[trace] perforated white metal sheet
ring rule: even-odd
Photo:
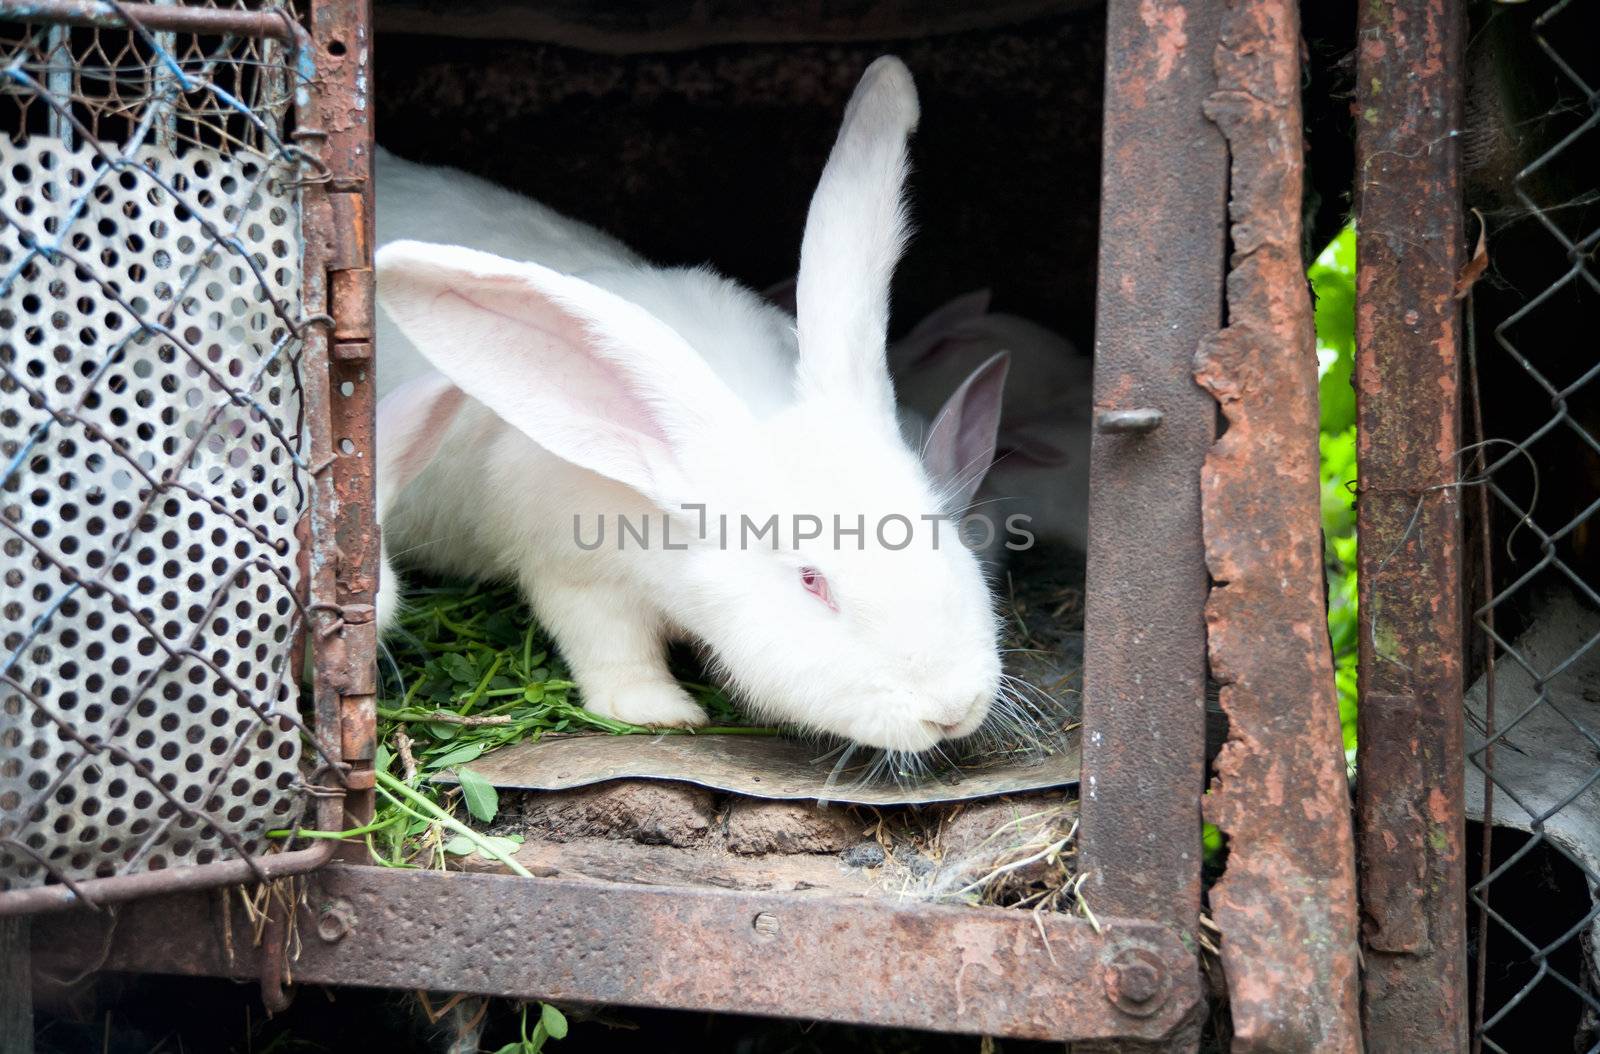
[[[264,832],[295,812],[301,745],[293,714],[299,685],[288,656],[298,624],[295,526],[308,500],[294,319],[300,317],[301,246],[294,172],[288,164],[190,146],[180,155],[148,147],[114,168],[88,146],[37,135],[22,144],[0,142],[0,277],[14,276],[0,306],[0,672],[0,890],[39,884],[51,873],[71,879],[207,862],[265,849]],[[53,243],[59,254],[29,251]]]

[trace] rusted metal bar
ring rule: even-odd
[[[1465,258],[1458,161],[1465,15],[1457,0],[1400,0],[1361,6],[1358,58],[1357,188],[1358,228],[1356,388],[1361,485],[1357,508],[1361,616],[1358,815],[1361,855],[1366,1030],[1370,1050],[1412,1054],[1464,1050],[1467,1040],[1462,673],[1461,526],[1457,481],[1460,419],[1459,306],[1453,290]]]
[[[0,0],[0,20],[114,28],[126,27],[131,20],[149,30],[204,35],[270,38],[293,43],[299,30],[289,13],[283,9],[255,11],[150,3],[121,3],[114,5],[103,0]]]
[[[472,992],[489,995],[772,1015],[1038,1039],[1160,1038],[1194,1017],[1202,997],[1191,951],[1172,929],[1148,922],[1102,919],[1100,932],[1083,919],[1005,909],[909,904],[893,900],[661,887],[335,865],[315,876],[298,924],[303,946],[292,968],[296,982]],[[257,964],[247,955],[228,956],[210,899],[182,895],[130,906],[112,923],[89,915],[55,916],[35,923],[34,954],[44,966],[64,970],[104,957],[108,969],[250,978]]]
[[[1200,910],[1201,798],[1204,786],[1206,666],[1203,615],[1207,582],[1201,539],[1199,467],[1214,438],[1215,405],[1191,376],[1194,349],[1221,321],[1227,152],[1221,136],[1201,109],[1214,84],[1211,57],[1218,29],[1219,5],[1182,0],[1111,0],[1108,17],[1095,382],[1096,433],[1093,439],[1085,649],[1081,865],[1089,875],[1083,892],[1097,911],[1164,920],[1193,938]],[[1191,1033],[1173,1047],[1193,1049],[1198,1037]]]
[[[327,178],[308,192],[308,296],[332,319],[331,332],[318,333],[319,350],[326,354],[326,392],[331,444],[326,452],[322,496],[328,501],[314,527],[320,527],[317,553],[312,562],[314,591],[323,613],[313,649],[319,714],[328,711],[340,756],[348,763],[346,813],[351,823],[364,824],[374,812],[371,763],[376,749],[376,627],[374,617],[378,569],[378,539],[375,511],[373,448],[375,397],[371,337],[373,331],[371,165],[372,150],[370,9],[367,0],[312,0],[309,29],[317,51],[317,77],[311,112],[297,133],[302,143],[315,148]]]
[[[0,899],[0,918],[17,915],[29,915],[125,903],[154,896],[254,882],[263,874],[270,880],[301,874],[317,869],[332,859],[337,842],[321,841],[310,848],[255,858],[254,862],[243,860],[232,860],[192,867],[175,868],[75,882],[71,885],[50,885],[11,891]]]
[[[1229,737],[1215,761],[1216,778],[1204,812],[1229,838],[1226,871],[1209,894],[1229,990],[1235,1051],[1356,1052],[1361,1050],[1353,832],[1326,614],[1320,518],[1317,364],[1310,297],[1302,262],[1303,127],[1300,97],[1299,8],[1295,0],[1241,0],[1228,6],[1215,56],[1217,90],[1206,106],[1231,147],[1230,220],[1233,253],[1227,280],[1228,326],[1203,343],[1195,359],[1196,377],[1215,397],[1229,425],[1206,459],[1203,477],[1207,560],[1214,582],[1206,608],[1211,666],[1229,722]]]

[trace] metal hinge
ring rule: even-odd
[[[333,358],[343,361],[362,361],[371,358],[372,323],[374,308],[373,273],[370,264],[369,226],[367,220],[366,196],[363,192],[335,191],[326,194],[331,210],[332,245],[328,261],[330,313],[335,320],[333,335]]]

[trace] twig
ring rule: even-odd
[[[1042,912],[1045,906],[1042,901],[1031,913],[1035,924],[1043,942],[1053,966],[1059,965],[1052,946],[1042,920]]]
[[[417,772],[417,764],[411,749],[413,742],[403,731],[395,731],[394,742],[397,753],[402,763],[404,781],[408,784],[415,783]]]
[[[395,715],[393,719],[403,723],[437,723],[457,725],[466,727],[499,726],[512,724],[514,720],[510,715],[474,715],[464,716],[446,711],[434,711],[430,713],[413,716]]]
[[[993,880],[1004,874],[1017,870],[1027,865],[1052,858],[1072,842],[1072,835],[1069,836],[1047,846],[1042,850],[1025,858],[1011,862],[996,868],[987,874],[958,890],[953,895],[958,897],[966,893],[974,891],[983,887]]]

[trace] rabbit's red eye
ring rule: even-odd
[[[805,589],[824,603],[832,610],[837,610],[837,606],[831,596],[827,580],[820,571],[810,567],[802,567],[799,572],[802,583]]]

